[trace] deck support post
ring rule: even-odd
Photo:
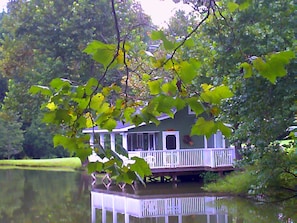
[[[92,134],[94,133],[90,134],[90,137],[89,142],[90,146],[92,149],[93,151],[94,147],[94,134]]]
[[[114,151],[115,151],[116,144],[115,139],[115,133],[110,133],[110,142],[111,150]]]
[[[100,133],[99,137],[100,143],[100,144],[104,149],[105,144],[104,146],[105,143],[104,138],[104,133]]]
[[[128,152],[128,133],[122,133],[122,144],[123,148],[127,150]]]

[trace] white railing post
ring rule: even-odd
[[[210,167],[215,167],[215,159],[214,155],[215,155],[213,148],[211,151],[210,149]]]
[[[164,150],[148,151],[129,151],[129,157],[135,156],[140,157],[146,160],[152,169],[161,168],[168,168],[191,167],[209,167],[213,168],[223,166],[233,166],[233,161],[235,157],[235,153],[234,148],[211,148],[213,149],[207,148],[209,149],[188,149],[174,150],[170,150],[162,151]]]

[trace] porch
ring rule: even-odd
[[[191,149],[169,150],[139,151],[129,151],[129,156],[130,158],[134,156],[143,158],[149,165],[152,171],[159,169],[168,169],[202,167],[212,168],[229,167],[233,168],[235,157],[235,148],[208,148],[206,149]]]

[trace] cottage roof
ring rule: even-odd
[[[127,132],[127,131],[136,127],[137,127],[136,125],[129,123],[124,123],[121,121],[117,121],[117,125],[116,126],[112,131],[112,132],[116,132],[118,133],[123,132]],[[85,129],[81,132],[86,133],[103,133],[110,132],[106,129],[99,129],[98,126],[94,126],[96,127],[90,128]],[[160,121],[170,118],[172,118],[166,114],[163,114],[161,115],[156,118]],[[146,125],[146,123],[142,123],[138,126]]]

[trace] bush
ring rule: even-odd
[[[272,197],[282,199],[284,199],[296,196],[297,190],[297,153],[295,152],[295,148],[285,149],[278,144],[271,144],[262,151],[261,156],[253,162],[253,165],[245,166],[245,170],[242,172],[235,172],[229,175],[225,178],[217,181],[217,182],[209,184],[204,187],[205,190],[215,192],[222,192],[234,194],[242,194],[256,196],[261,195],[261,197]]]
[[[219,192],[238,195],[243,194],[248,194],[251,188],[251,185],[255,184],[256,180],[256,177],[252,175],[252,172],[247,170],[243,172],[234,172],[228,175],[224,178],[222,178],[215,182],[208,184],[203,187],[204,190],[211,192]]]

